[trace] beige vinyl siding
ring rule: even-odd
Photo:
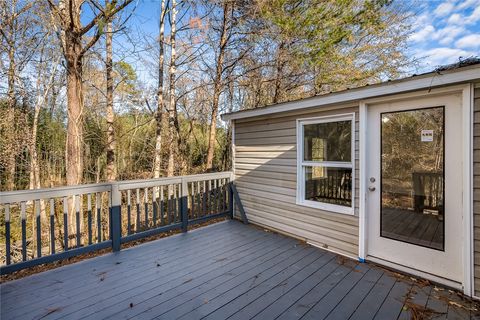
[[[235,121],[235,175],[236,183],[243,206],[250,221],[256,224],[305,240],[334,251],[354,257],[358,257],[358,178],[359,174],[358,167],[358,136],[359,120],[358,107],[346,107],[325,111],[313,110],[291,113],[276,114],[269,117],[257,117]],[[296,135],[296,119],[356,112],[355,136],[355,216],[329,212],[309,207],[296,205],[297,172]]]
[[[480,298],[480,88],[478,83],[474,91],[474,108],[473,149],[474,147],[473,154],[473,188],[474,186],[473,195],[474,230],[474,287],[476,296]]]

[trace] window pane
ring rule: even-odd
[[[340,121],[336,122],[322,123],[304,125],[304,161],[330,161],[351,162],[351,121]]]
[[[315,167],[307,166],[305,169],[305,200],[314,201],[351,207],[352,201],[352,169],[348,168],[320,167]]]

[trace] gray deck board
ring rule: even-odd
[[[168,312],[178,312],[178,308],[189,301],[202,294],[223,285],[224,286],[239,281],[240,277],[247,275],[255,271],[255,269],[265,269],[269,268],[290,255],[293,249],[293,245],[287,245],[280,243],[281,246],[273,250],[271,247],[268,253],[261,253],[262,257],[257,260],[250,261],[236,268],[228,270],[224,270],[220,275],[207,281],[201,278],[195,279],[184,288],[175,288],[175,291],[166,293],[166,299],[156,299],[146,301],[130,312],[122,312],[130,316],[135,315],[139,313],[143,313],[142,317],[146,317],[150,315],[152,317],[161,315]],[[111,316],[115,317],[116,315]]]
[[[397,319],[400,315],[407,298],[407,296],[412,286],[412,283],[408,283],[398,279],[383,302],[374,319],[382,320],[383,319]]]
[[[272,262],[269,266],[264,265],[263,268],[256,268],[222,284],[194,297],[189,301],[182,305],[159,317],[163,319],[182,318],[186,319],[201,318],[207,315],[222,306],[222,302],[227,303],[250,288],[281,272],[286,269],[291,265],[301,260],[305,261],[305,258],[314,254],[316,250],[304,247],[294,253],[290,253],[289,256]]]
[[[357,262],[305,244],[291,238],[233,221],[228,221],[133,247],[6,283],[1,284],[0,319],[223,319],[237,320],[250,319],[403,319],[411,319],[410,305],[435,311],[436,319],[462,319],[477,318],[477,314],[470,310],[472,304],[450,290],[415,281],[407,277],[400,277],[375,265]]]
[[[250,311],[246,307],[240,314],[248,312],[257,313],[250,318],[255,319],[275,319],[283,313],[298,300],[315,287],[320,282],[327,277],[339,267],[338,263],[334,258],[328,263],[311,276],[303,280],[300,284],[290,291],[285,293],[275,301],[269,305],[265,305],[264,307],[257,310]],[[246,319],[249,317],[245,317],[242,319]]]
[[[444,298],[448,296],[443,288],[434,287],[429,297],[427,304],[427,308],[437,311],[433,319],[437,320],[446,319],[447,319],[448,305],[447,303],[444,303]]]
[[[303,261],[296,263],[281,273],[248,290],[248,291],[237,297],[208,315],[205,319],[221,319],[232,316],[235,313],[249,304],[258,300],[261,301],[260,297],[265,297],[268,292],[288,290],[291,287],[295,286],[302,279],[314,273],[319,268],[325,265],[331,258],[329,255],[323,254],[309,264],[307,259],[307,264],[303,265]]]
[[[358,282],[362,279],[368,270],[368,266],[360,264],[356,266],[352,266],[351,272],[341,281],[325,296],[316,303],[301,319],[325,319],[329,314],[335,307],[348,293],[351,289],[355,287]]]
[[[137,261],[151,254],[155,254],[158,260],[164,257],[168,260],[161,263],[177,259],[184,255],[188,256],[188,250],[194,249],[191,247],[183,251],[181,255],[171,253],[176,252],[180,249],[185,248],[187,239],[181,234],[169,238],[165,238],[165,242],[161,247],[155,246],[153,242],[144,244],[140,246],[127,249],[122,252],[128,252],[128,254],[118,253],[110,255],[108,259],[98,259],[94,265],[87,260],[71,265],[67,268],[61,268],[31,276],[31,281],[27,284],[21,281],[16,281],[9,283],[2,288],[2,292],[10,293],[6,299],[17,300],[18,296],[26,297],[25,294],[29,294],[33,295],[32,290],[36,291],[36,295],[67,285],[78,283],[80,279],[85,282],[85,277],[94,277],[101,272],[106,272],[114,268],[119,270],[118,262],[121,262],[121,268],[134,268],[137,269],[145,266]],[[225,234],[221,234],[213,232],[209,234],[203,230],[202,232],[192,232],[192,237],[187,238],[190,243],[194,243],[196,248],[199,244],[206,245],[212,243],[217,243],[221,240],[229,236],[228,231],[238,233],[238,230],[227,228]],[[215,230],[219,226],[212,225],[210,230]],[[58,279],[63,279],[60,283]],[[90,272],[85,273],[86,269]]]
[[[110,295],[116,295],[121,292],[117,288],[126,289],[136,286],[150,280],[147,276],[157,274],[165,270],[165,276],[175,272],[178,267],[188,261],[194,261],[199,263],[198,259],[213,259],[224,252],[231,252],[232,248],[242,249],[242,244],[265,236],[257,233],[250,233],[251,230],[244,230],[247,237],[237,234],[236,243],[230,242],[225,242],[225,237],[221,237],[218,232],[215,238],[208,237],[204,243],[200,237],[192,237],[191,241],[182,238],[182,244],[188,248],[173,255],[169,252],[164,256],[160,255],[150,256],[146,259],[140,256],[144,263],[140,263],[140,268],[134,266],[139,264],[138,257],[124,257],[127,261],[136,260],[132,266],[127,263],[116,264],[112,263],[117,269],[113,273],[111,268],[101,269],[93,268],[95,272],[85,275],[81,280],[73,283],[67,279],[63,281],[56,286],[64,285],[70,288],[76,295],[50,296],[36,304],[29,302],[29,294],[22,300],[23,304],[16,301],[17,305],[24,308],[16,308],[22,313],[14,315],[27,317],[36,312],[36,308],[41,304],[47,308],[62,308],[62,312],[56,312],[60,315],[65,315],[69,309],[74,308],[84,307],[86,302],[88,306],[95,304],[99,305],[99,295],[102,302]],[[91,296],[92,289],[96,292],[97,296]],[[204,265],[209,266],[212,262],[210,260]],[[231,234],[226,239],[231,240]],[[137,254],[132,249],[131,254]],[[55,277],[55,273],[48,276]],[[31,294],[39,293],[35,290]],[[209,249],[204,248],[207,244]],[[194,267],[199,267],[195,263]]]
[[[260,243],[244,254],[236,253],[232,254],[233,261],[216,268],[212,267],[206,268],[201,268],[195,272],[189,273],[188,276],[181,279],[181,283],[173,284],[167,287],[157,286],[152,289],[140,287],[140,296],[131,296],[130,302],[134,304],[135,308],[129,308],[129,304],[123,303],[117,303],[109,307],[104,307],[100,314],[109,313],[114,319],[120,312],[124,316],[130,315],[130,316],[145,312],[155,307],[159,304],[173,306],[172,298],[176,304],[186,299],[187,295],[186,293],[192,290],[199,290],[211,288],[214,284],[223,282],[254,267],[264,261],[267,261],[288,250],[288,242],[276,239],[276,243],[267,238]],[[228,258],[219,258],[220,261]],[[119,297],[115,297],[117,301]]]
[[[182,285],[189,284],[195,276],[213,269],[220,268],[225,268],[229,269],[240,263],[245,263],[249,259],[254,258],[252,250],[263,252],[262,244],[270,242],[268,237],[262,237],[258,238],[252,237],[249,242],[245,243],[238,242],[234,245],[242,247],[234,254],[229,246],[226,252],[222,247],[221,254],[213,254],[194,258],[190,260],[188,266],[183,268],[186,260],[179,261],[174,265],[166,265],[165,268],[159,268],[153,272],[140,274],[139,279],[133,282],[131,280],[129,286],[123,285],[119,285],[101,295],[101,304],[93,297],[87,297],[80,305],[76,304],[75,309],[70,310],[72,316],[83,314],[83,316],[90,314],[97,318],[97,313],[101,314],[105,316],[119,308],[128,308],[131,302],[136,306],[143,301],[162,295],[168,289],[177,288]],[[158,277],[162,274],[161,278]]]
[[[429,296],[431,292],[432,288],[431,286],[426,286],[414,284],[409,294],[409,302],[415,305],[415,307],[425,310],[426,305],[428,301]],[[413,316],[411,309],[407,307],[408,308],[403,308],[401,313],[398,319],[401,320],[407,320],[412,318]]]
[[[281,298],[285,296],[293,290],[302,285],[304,281],[313,281],[319,278],[322,272],[324,273],[328,273],[328,268],[331,268],[333,264],[337,264],[333,260],[335,256],[328,252],[308,268],[306,268],[300,272],[297,273],[284,283],[280,285],[275,286],[264,294],[257,298],[253,299],[247,303],[244,307],[237,309],[235,313],[228,319],[233,320],[251,319],[266,308],[276,302]],[[268,317],[273,319],[273,316]]]
[[[312,308],[313,308],[318,301],[326,295],[342,280],[352,271],[349,267],[342,265],[341,264],[338,268],[311,290],[298,300],[292,305],[283,313],[277,319],[300,319],[305,314]]]
[[[362,302],[349,319],[373,319],[388,294],[395,283],[396,279],[392,277],[388,274],[384,273]]]
[[[339,303],[335,304],[333,309],[327,317],[329,319],[335,319],[339,320],[348,319],[353,313],[381,277],[383,273],[381,270],[375,269],[369,269],[362,278],[355,286],[355,287],[348,292]]]

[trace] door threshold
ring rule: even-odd
[[[388,261],[381,258],[376,257],[368,255],[366,260],[386,267],[392,269],[397,270],[412,276],[426,279],[434,283],[440,284],[463,292],[463,287],[462,283],[449,279],[415,269],[399,264]]]

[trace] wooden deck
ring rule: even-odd
[[[475,311],[467,310],[474,306],[452,291],[430,285],[424,281],[413,281],[410,277],[397,275],[382,268],[366,263],[361,264],[326,251],[303,244],[293,239],[234,221],[228,221],[148,243],[7,283],[1,285],[1,319],[169,319],[398,319],[410,319],[413,313],[427,308],[434,319],[466,319],[479,317]]]
[[[435,249],[439,250],[443,250],[444,244],[444,222],[434,215],[420,213],[410,210],[387,208],[382,208],[382,234],[384,237]]]

